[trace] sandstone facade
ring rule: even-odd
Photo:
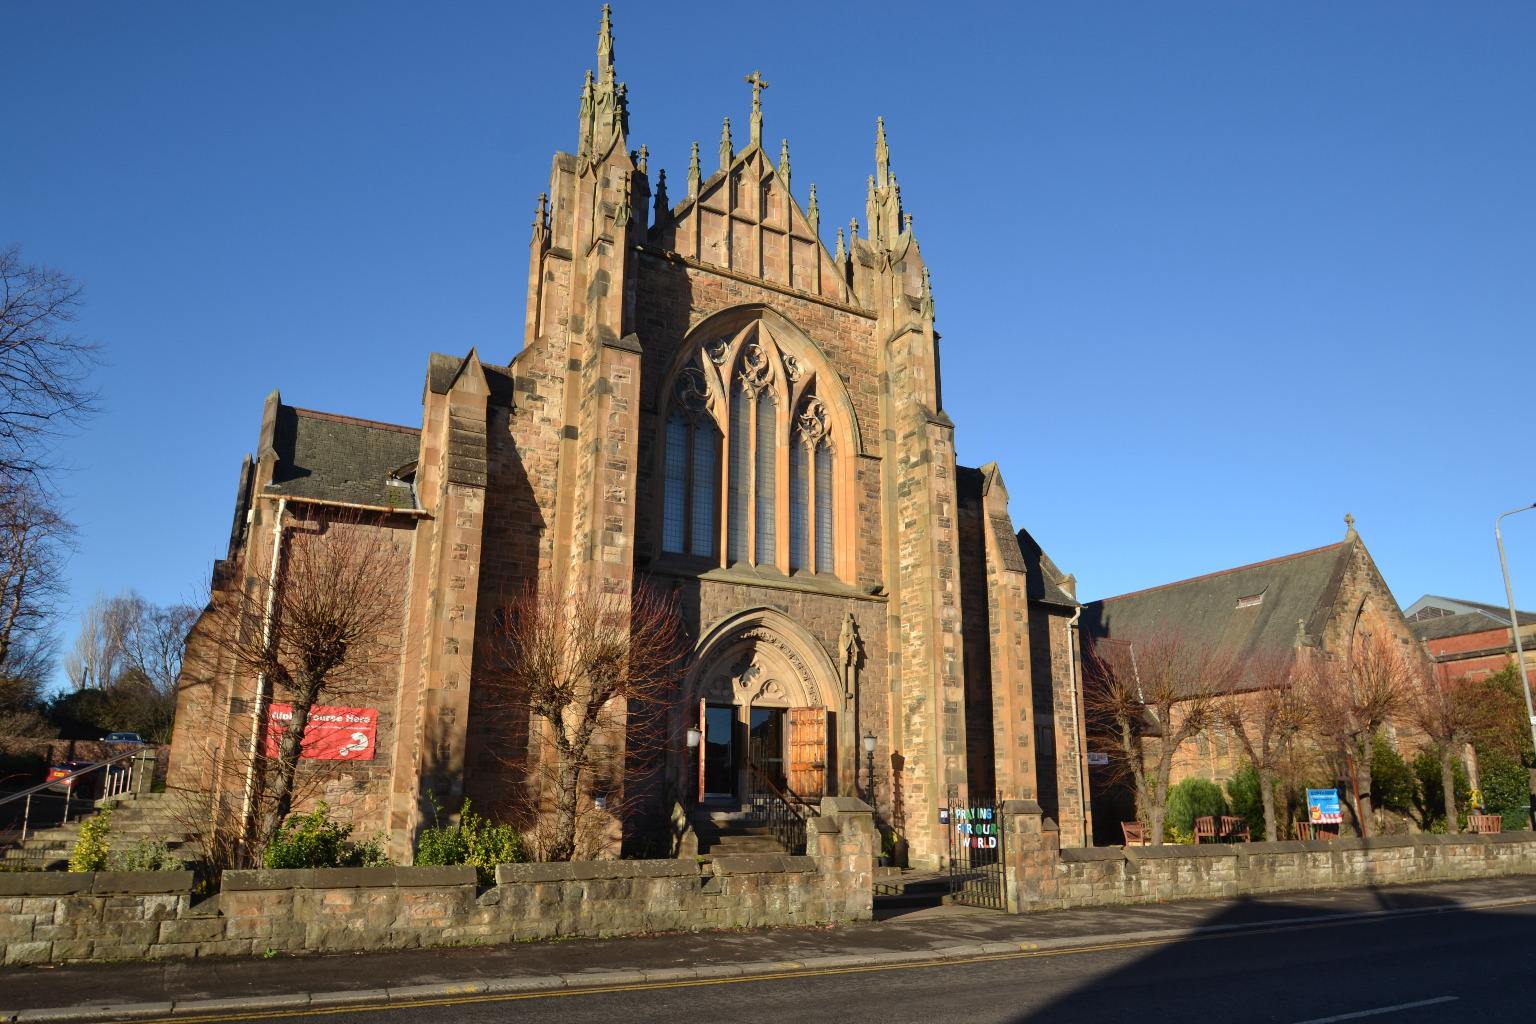
[[[759,76],[754,75],[746,145],[737,149],[727,122],[713,171],[696,149],[675,203],[643,146],[632,150],[626,91],[614,74],[613,34],[605,12],[595,73],[582,93],[576,151],[556,153],[532,229],[523,350],[502,366],[480,353],[430,356],[420,430],[294,409],[270,398],[256,458],[243,471],[229,556],[216,573],[216,594],[236,592],[280,543],[279,502],[319,515],[348,506],[377,510],[401,536],[400,659],[367,681],[381,725],[372,763],[305,762],[304,773],[364,833],[386,830],[394,854],[404,857],[437,805],[453,811],[463,795],[495,814],[523,781],[513,767],[529,733],[491,726],[476,699],[498,610],[527,582],[559,574],[619,594],[647,584],[675,592],[696,645],[666,723],[675,744],[655,793],[695,799],[699,770],[680,741],[705,706],[717,708],[714,756],[730,759],[703,796],[740,801],[742,761],[751,742],[778,743],[789,783],[801,798],[861,794],[874,803],[881,827],[906,837],[914,863],[937,864],[948,854],[940,807],[1001,798],[1040,799],[1061,818],[1067,842],[1083,842],[1087,814],[1072,585],[1011,522],[1000,472],[956,466],[953,422],[942,404],[933,296],[880,124],[863,225],[825,246],[813,186],[804,205],[792,192],[788,146],[765,149]],[[237,781],[210,769],[215,751],[248,751],[257,689],[194,630],[182,686],[172,776],[182,788],[225,787],[220,799],[238,804]],[[875,736],[873,780],[862,741]]]

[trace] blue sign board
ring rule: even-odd
[[[1342,824],[1342,817],[1338,789],[1309,789],[1307,793],[1309,817],[1310,822],[1314,824]]]

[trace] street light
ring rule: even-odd
[[[1496,519],[1495,532],[1509,607],[1511,627],[1513,631],[1518,664],[1520,668],[1526,708],[1534,746],[1536,746],[1536,711],[1533,707],[1529,678],[1523,652],[1518,615],[1516,611],[1499,524],[1505,517],[1536,507],[1534,503],[1501,515]],[[1532,828],[1536,828],[1536,771],[1530,778],[1531,799],[1529,811]]]
[[[876,747],[877,739],[872,731],[865,734],[863,738],[863,743],[867,756],[867,791],[872,804],[874,800],[874,783],[873,779],[874,767],[874,752]]]

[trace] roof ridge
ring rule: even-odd
[[[1103,603],[1166,589],[1190,583],[1213,578],[1307,556],[1344,547],[1349,541],[1342,541],[1333,544],[1227,569],[1201,575],[1157,586],[1100,599],[1096,603]]]
[[[322,420],[351,424],[388,430],[415,435],[419,435],[422,431],[418,428],[400,425],[308,409],[294,406],[284,406],[299,415]]]

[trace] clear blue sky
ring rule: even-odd
[[[827,235],[862,211],[877,114],[887,119],[893,163],[934,280],[946,395],[964,463],[1001,463],[1017,524],[1026,525],[1093,599],[1337,541],[1349,511],[1403,605],[1426,593],[1502,601],[1491,527],[1495,514],[1536,500],[1530,412],[1536,171],[1536,7],[1529,4],[784,4],[758,11],[693,4],[617,4],[618,73],[630,85],[632,138],[680,185],[693,139],[710,169],[723,115],[745,136],[751,69],[764,72],[767,137],[789,137],[797,195],[817,182]],[[415,425],[429,351],[509,359],[520,348],[529,224],[555,149],[574,149],[579,84],[593,62],[599,4],[93,4],[0,2],[0,236],[88,283],[84,331],[108,346],[104,413],[67,450],[76,468],[65,481],[82,539],[70,572],[75,602],[130,586],[163,603],[195,593],[226,544],[240,458],[255,445],[263,396],[277,386],[290,404]],[[1507,529],[1520,603],[1536,608],[1536,511]]]

